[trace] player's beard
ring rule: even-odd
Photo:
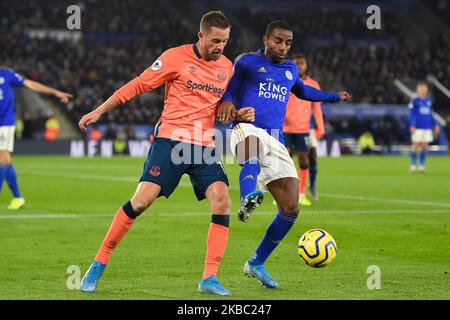
[[[285,56],[279,54],[274,50],[269,47],[267,49],[267,54],[273,62],[277,63],[281,63],[282,62],[286,59],[286,55],[283,55]]]
[[[212,51],[210,55],[209,56],[210,60],[212,60],[217,61],[220,57],[222,55],[222,51],[218,50],[219,51]]]

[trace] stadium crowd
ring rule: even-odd
[[[111,95],[116,89],[141,72],[166,48],[195,41],[198,26],[176,18],[176,13],[169,12],[168,2],[159,0],[150,5],[143,0],[129,2],[98,0],[84,0],[79,2],[83,12],[82,21],[83,40],[78,42],[31,38],[26,31],[31,28],[65,28],[66,9],[70,1],[48,0],[44,6],[33,0],[15,1],[1,1],[0,38],[0,62],[32,79],[65,89],[76,94],[74,100],[69,104],[68,111],[75,123],[87,112]],[[398,21],[388,12],[381,30],[370,30],[359,26],[367,18],[365,13],[355,13],[348,9],[302,9],[278,11],[250,8],[242,5],[233,18],[249,30],[253,31],[256,46],[267,22],[276,18],[282,18],[291,22],[298,40],[294,45],[294,52],[305,52],[310,58],[313,77],[319,81],[323,89],[330,91],[348,90],[352,94],[354,103],[392,103],[405,104],[409,102],[392,84],[394,78],[407,79],[423,79],[428,74],[433,74],[446,85],[450,87],[450,72],[449,39],[443,36],[435,37],[427,48],[411,47],[406,41],[396,36],[399,32]],[[161,114],[164,95],[162,88],[134,100],[111,112],[103,119],[102,123],[154,124]],[[231,60],[241,52],[250,49],[245,47],[253,44],[244,44],[237,39],[241,35],[235,34],[226,53]],[[378,45],[367,43],[367,37],[381,41]]]

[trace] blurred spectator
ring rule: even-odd
[[[378,124],[378,128],[377,128],[376,132],[378,139],[379,144],[382,148],[382,153],[388,153],[391,151],[392,143],[392,132],[391,132],[389,124],[384,121],[385,120],[380,120]]]
[[[96,125],[94,125],[91,130],[89,136],[89,140],[101,141],[103,136],[101,132]]]
[[[181,0],[154,0],[150,6],[146,0],[135,0],[130,2],[99,0],[81,0],[77,2],[83,9],[82,29],[83,37],[80,42],[29,37],[29,29],[65,28],[65,20],[60,18],[72,1],[68,0],[48,0],[42,3],[32,0],[14,1],[0,1],[0,61],[31,79],[45,82],[55,86],[63,87],[76,94],[67,111],[75,124],[85,114],[105,100],[118,88],[141,73],[166,49],[184,43],[195,43],[198,25],[184,20],[189,18],[179,9]],[[232,61],[237,54],[261,47],[261,34],[269,21],[280,18],[288,20],[294,28],[294,40],[292,52],[304,51],[310,58],[312,76],[320,82],[323,89],[329,91],[348,90],[352,95],[352,103],[386,103],[407,104],[409,99],[397,91],[393,83],[394,78],[407,79],[424,78],[429,74],[435,75],[445,86],[450,87],[450,73],[449,36],[438,32],[431,35],[429,45],[416,47],[402,38],[400,22],[394,10],[383,12],[383,27],[380,31],[359,27],[365,24],[367,17],[365,11],[356,11],[348,7],[328,6],[325,2],[318,6],[300,7],[294,0],[287,6],[265,7],[265,1],[261,1],[261,5],[236,5],[234,18],[240,22],[235,26],[225,53]],[[99,123],[134,124],[155,124],[161,115],[164,98],[164,87],[132,100],[101,118]],[[329,123],[337,133],[350,131],[356,138],[368,128],[359,118]],[[27,121],[43,121],[24,117],[24,138],[42,136],[44,122],[31,126],[27,125]],[[441,0],[432,7],[448,9],[448,1]],[[399,128],[389,128],[393,133],[391,139],[399,139]],[[132,132],[126,132],[130,139],[134,136]],[[375,139],[379,139],[376,132],[372,130]],[[244,33],[238,28],[246,28]],[[173,10],[168,14],[168,7]]]
[[[24,126],[23,131],[23,139],[27,139],[28,140],[33,138],[33,132],[34,120],[31,115],[30,113],[26,112],[25,114],[24,112],[23,122]]]
[[[114,123],[110,123],[107,128],[105,135],[105,139],[108,140],[114,141],[115,140],[117,136],[117,132],[116,131],[117,129],[115,124]]]
[[[23,119],[19,117],[20,118],[16,118],[16,127],[15,136],[17,140],[21,140],[23,136],[24,128],[24,123]]]
[[[124,129],[124,133],[125,133],[127,141],[128,140],[135,140],[136,138],[134,129],[132,124],[130,123],[128,123]]]
[[[372,154],[375,146],[375,142],[373,137],[371,133],[368,131],[366,131],[360,136],[359,141],[359,145],[360,149],[363,154]]]
[[[58,120],[53,115],[46,120],[45,125],[45,129],[44,134],[43,136],[44,140],[50,141],[54,141],[58,139],[59,132],[60,130],[60,126]]]
[[[126,154],[127,152],[127,139],[125,132],[122,131],[117,134],[117,138],[114,141],[114,154]]]

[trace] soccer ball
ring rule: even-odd
[[[298,244],[298,254],[304,261],[307,265],[312,267],[319,268],[324,267],[332,263],[336,256],[337,248],[336,243],[333,237],[327,232],[323,230],[319,229],[313,229],[304,233],[300,238]]]

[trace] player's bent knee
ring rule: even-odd
[[[230,197],[228,195],[214,199],[211,203],[211,209],[214,214],[228,214],[231,207],[231,201]]]
[[[151,202],[146,201],[142,201],[136,200],[132,202],[132,206],[133,210],[139,214],[142,214],[151,204]]]
[[[133,198],[130,202],[130,204],[132,208],[138,215],[142,214],[145,210],[149,208],[154,201],[155,199],[152,197],[147,197],[134,197]]]
[[[285,215],[298,216],[299,212],[299,209],[298,200],[293,200],[286,203],[280,205],[280,212]]]

